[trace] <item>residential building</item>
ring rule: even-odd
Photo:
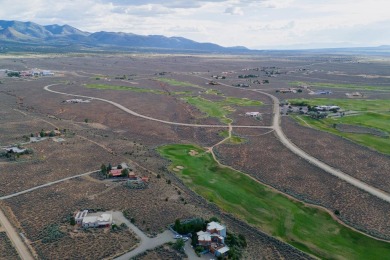
[[[78,225],[81,225],[84,218],[85,217],[87,216],[88,212],[88,210],[84,210],[84,211],[77,212],[75,216],[75,220]]]
[[[197,232],[198,240],[198,245],[202,246],[203,248],[216,256],[222,256],[226,255],[229,250],[229,247],[225,245],[225,239],[227,234],[226,231],[226,227],[217,222],[211,222],[207,224],[207,227],[206,231],[201,231]]]
[[[261,116],[260,112],[247,112],[246,111],[245,116],[255,117],[257,117]]]

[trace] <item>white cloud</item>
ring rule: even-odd
[[[43,25],[56,23],[61,24],[68,24],[86,31],[121,31],[142,34],[161,34],[169,36],[181,36],[203,42],[212,42],[226,46],[241,45],[250,47],[257,46],[271,47],[287,44],[299,44],[311,42],[325,43],[330,47],[335,43],[349,43],[363,46],[390,44],[389,34],[390,24],[388,12],[390,4],[387,0],[370,1],[366,0],[255,0],[168,0],[164,1],[156,0],[85,0],[81,1],[73,0],[56,1],[52,0],[1,0],[2,6],[8,6],[0,9],[0,17],[5,20],[11,20],[32,21]]]
[[[243,12],[241,8],[239,7],[229,7],[225,9],[225,13],[227,14],[236,15],[243,15]]]

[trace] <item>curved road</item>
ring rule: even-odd
[[[271,98],[273,102],[273,121],[272,128],[274,129],[277,136],[284,146],[297,155],[306,160],[310,163],[319,168],[339,178],[360,189],[385,201],[390,203],[390,194],[371,186],[366,183],[351,176],[339,170],[334,168],[312,156],[307,153],[290,141],[285,135],[280,125],[280,112],[279,99],[273,95],[259,90],[253,89],[241,89],[247,91],[251,91],[259,93],[267,96]],[[221,85],[233,88],[235,87],[219,82],[217,82]],[[205,79],[204,77],[198,76],[199,77]]]
[[[58,84],[52,84],[44,87],[45,90],[53,93],[65,95],[69,96],[87,98],[93,100],[97,100],[108,103],[134,116],[149,120],[158,122],[171,125],[186,126],[192,127],[213,128],[228,128],[228,125],[208,125],[194,124],[184,123],[174,122],[163,120],[158,119],[140,114],[125,107],[113,101],[112,101],[105,99],[88,96],[72,94],[56,91],[50,89],[51,86],[60,85]],[[242,126],[238,125],[233,127],[238,128],[251,128],[270,129],[273,127],[267,126]]]
[[[306,160],[310,163],[335,176],[375,196],[388,202],[390,202],[390,194],[371,186],[366,183],[355,178],[339,170],[334,168],[312,156],[305,152],[290,141],[285,135],[280,125],[280,114],[279,99],[276,97],[268,93],[260,91],[252,90],[253,91],[266,95],[273,99],[274,107],[273,127],[276,133],[279,140],[289,149],[294,153]]]
[[[343,180],[368,193],[388,202],[390,202],[390,194],[371,186],[366,183],[355,178],[341,171],[330,166],[305,152],[290,141],[285,135],[280,125],[280,114],[279,99],[271,94],[259,90],[251,89],[241,89],[243,90],[256,92],[267,96],[271,98],[273,102],[273,122],[272,126],[234,126],[234,128],[257,128],[274,129],[277,136],[284,146],[286,147],[294,153],[319,168]],[[172,122],[158,119],[142,115],[135,112],[115,102],[105,99],[87,96],[71,94],[51,90],[49,87],[60,84],[52,84],[44,87],[45,90],[54,93],[70,96],[87,98],[102,101],[111,104],[124,111],[132,115],[146,119],[166,124],[184,126],[197,127],[226,128],[226,125],[202,125]],[[232,86],[219,82],[217,82],[221,85],[233,88]],[[200,78],[207,79],[207,78],[200,76],[196,76]]]

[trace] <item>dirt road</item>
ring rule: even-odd
[[[8,199],[22,194],[26,193],[42,188],[46,187],[62,182],[87,175],[98,171],[100,170],[94,170],[96,171],[92,171],[85,173],[69,177],[54,181],[41,185],[35,187],[22,191],[11,194],[1,197],[0,196],[0,200]]]
[[[12,226],[0,208],[0,222],[2,226],[5,230],[9,238],[12,242],[13,245],[17,251],[21,259],[26,260],[32,260],[34,259],[30,253],[28,249],[17,232],[16,231]]]

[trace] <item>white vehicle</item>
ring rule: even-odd
[[[182,235],[176,235],[175,234],[174,239],[178,239],[182,238]]]

